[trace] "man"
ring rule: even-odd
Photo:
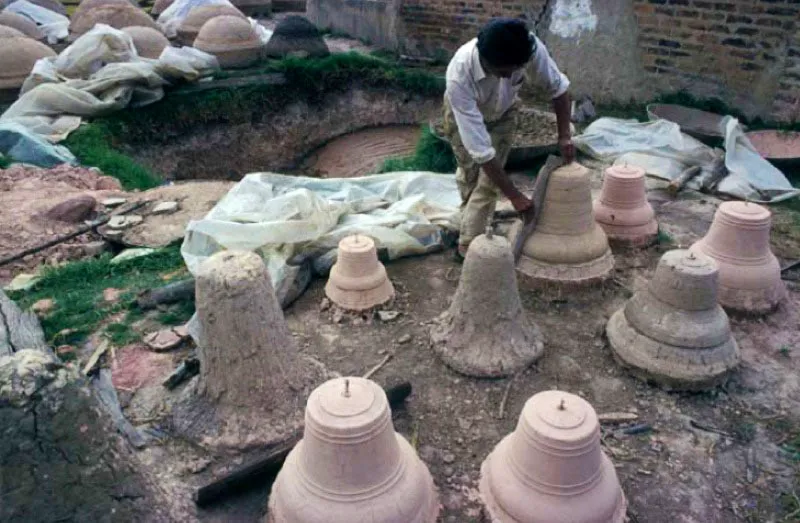
[[[445,131],[454,151],[458,163],[457,180],[462,199],[462,219],[457,257],[462,260],[471,241],[485,230],[488,220],[494,212],[498,196],[503,195],[509,199],[516,210],[522,213],[530,210],[533,203],[516,188],[503,168],[511,148],[516,125],[518,93],[526,77],[525,68],[530,62],[532,66],[534,84],[547,92],[552,99],[556,116],[561,154],[567,163],[574,160],[575,153],[571,138],[570,115],[569,80],[560,71],[542,42],[530,32],[522,20],[501,18],[490,21],[480,32],[478,37],[460,48],[448,66],[446,77],[447,84],[445,98]]]

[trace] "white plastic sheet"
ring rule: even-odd
[[[583,152],[595,158],[613,161],[617,164],[627,163],[641,166],[652,176],[672,180],[688,167],[699,166],[703,169],[700,176],[689,184],[690,188],[698,188],[704,179],[710,175],[714,161],[724,155],[725,164],[730,173],[717,187],[718,191],[736,198],[763,203],[773,203],[797,196],[800,192],[794,188],[782,173],[759,155],[744,134],[738,120],[728,117],[722,121],[725,137],[725,150],[716,150],[681,132],[678,124],[665,120],[659,120],[643,123],[637,121],[602,117],[590,125],[583,134],[575,138],[576,146]]]
[[[202,220],[189,222],[181,252],[189,270],[194,274],[202,260],[221,250],[239,250],[256,251],[264,258],[280,300],[284,299],[301,276],[299,268],[303,261],[311,261],[318,273],[325,273],[333,262],[339,241],[349,234],[360,233],[372,237],[379,249],[384,250],[389,259],[431,252],[443,247],[445,230],[454,231],[458,228],[461,202],[454,176],[420,172],[409,172],[377,175],[353,179],[321,179],[265,173],[250,174],[235,186]]]
[[[27,1],[28,0],[18,0],[5,8],[10,12],[18,14],[36,23],[42,33],[46,38],[49,44],[54,44],[68,37],[70,21],[67,17]]]
[[[156,102],[164,96],[164,86],[176,80],[195,81],[219,68],[215,57],[192,48],[167,48],[157,60],[143,59],[137,56],[130,36],[123,32],[99,23],[58,56],[39,60],[23,86],[22,95],[0,118],[0,123],[15,123],[52,142],[59,142],[80,125],[83,118],[120,110],[128,106],[137,107]]]

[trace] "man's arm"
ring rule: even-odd
[[[462,142],[469,153],[481,167],[489,178],[510,201],[517,210],[521,212],[526,210],[531,206],[531,202],[516,188],[506,173],[503,166],[496,156],[496,151],[492,145],[490,136],[486,128],[483,117],[478,108],[477,103],[464,88],[455,82],[448,84],[446,96],[451,106]]]
[[[557,118],[558,138],[558,142],[562,157],[566,163],[572,163],[575,159],[575,150],[571,135],[571,101],[568,91],[553,99],[553,107]]]

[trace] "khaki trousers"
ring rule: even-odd
[[[459,247],[466,248],[476,236],[484,233],[494,212],[498,199],[502,196],[500,191],[468,153],[463,144],[449,103],[445,100],[445,132],[454,152],[457,162],[456,180],[462,199],[462,212],[459,243]],[[497,121],[486,124],[497,157],[504,166],[512,147],[516,126],[517,108],[513,107]]]

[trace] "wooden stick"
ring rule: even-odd
[[[31,248],[25,250],[19,253],[0,259],[0,266],[8,264],[23,258],[29,255],[34,254],[54,246],[91,231],[107,223],[113,215],[108,215],[94,221],[87,225],[83,226],[72,232]],[[116,214],[123,214],[131,212],[145,205],[149,201],[143,201],[138,203],[123,213]]]
[[[262,480],[271,483],[277,475],[289,453],[302,438],[302,429],[283,442],[278,444],[270,453],[239,469],[209,484],[198,489],[195,494],[195,503],[201,507],[208,506],[231,494],[244,491],[260,484]],[[405,382],[385,390],[391,409],[399,408],[411,393],[412,387],[409,382]]]
[[[390,353],[380,362],[362,376],[365,379],[369,379],[376,373],[392,359],[394,355],[393,353]]]
[[[690,181],[701,173],[702,169],[700,166],[693,166],[685,170],[669,184],[667,190],[671,196],[675,197],[685,186]]]
[[[508,381],[499,407],[498,419],[503,419],[505,415],[505,410],[507,402],[510,392],[511,388],[516,377],[514,374]]]

